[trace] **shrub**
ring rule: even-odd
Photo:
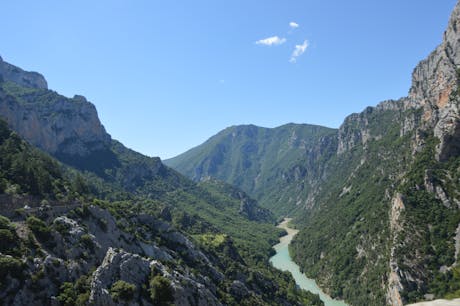
[[[80,238],[80,243],[81,241],[82,245],[88,249],[93,250],[94,248],[94,243],[92,238],[91,235],[87,234],[83,234]]]
[[[0,254],[0,289],[2,289],[5,284],[4,282],[6,278],[7,274],[14,278],[18,279],[22,279],[23,263],[19,260],[9,256],[1,256]]]
[[[0,229],[9,229],[11,228],[11,224],[10,220],[6,217],[0,215]]]
[[[171,285],[170,280],[160,275],[156,275],[151,279],[150,284],[150,296],[155,306],[156,305],[170,305],[174,300],[173,295],[173,291]]]
[[[43,240],[50,238],[50,230],[46,224],[41,220],[33,216],[31,216],[27,218],[26,222],[31,231],[40,239]]]
[[[4,252],[8,250],[14,245],[16,240],[14,235],[11,230],[5,229],[0,229],[0,252]]]
[[[74,284],[69,282],[65,282],[61,285],[60,289],[60,293],[57,298],[60,303],[65,306],[80,306],[87,305],[89,298],[89,291],[90,289],[89,284],[89,280],[87,276],[83,275]]]
[[[20,278],[23,266],[22,262],[19,260],[9,256],[0,256],[0,275],[5,276],[9,274],[13,277],[16,278]]]
[[[124,280],[119,280],[113,284],[110,290],[111,296],[115,302],[121,300],[125,301],[129,301],[133,299],[136,289],[136,285],[123,281]]]

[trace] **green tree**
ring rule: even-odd
[[[136,290],[136,286],[133,284],[126,282],[122,280],[119,280],[113,284],[110,290],[111,296],[112,297],[114,301],[129,301],[133,299]]]
[[[150,294],[151,298],[155,305],[164,306],[172,304],[174,300],[173,295],[173,290],[170,281],[166,278],[160,275],[155,275],[150,282]]]

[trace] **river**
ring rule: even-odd
[[[307,278],[304,274],[300,272],[299,266],[293,262],[289,254],[288,247],[292,239],[299,231],[288,227],[288,223],[291,219],[287,218],[277,226],[286,230],[288,234],[280,238],[280,243],[274,246],[276,253],[270,260],[273,266],[278,269],[284,271],[289,271],[292,275],[299,287],[303,289],[319,295],[321,300],[324,302],[325,306],[348,306],[345,302],[336,300],[333,299],[321,290],[317,285],[314,279]]]

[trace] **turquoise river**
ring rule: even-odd
[[[298,231],[288,227],[288,222],[291,220],[287,218],[277,226],[286,230],[288,234],[280,238],[280,243],[274,246],[276,253],[273,257],[270,258],[270,261],[274,267],[280,270],[292,272],[291,273],[299,287],[306,290],[319,295],[325,306],[348,306],[345,302],[336,300],[333,299],[322,291],[317,285],[314,279],[307,278],[304,274],[300,272],[299,266],[293,262],[289,254],[288,247],[291,241]]]

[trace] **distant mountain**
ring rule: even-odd
[[[460,136],[460,1],[454,9],[441,45],[415,68],[408,97],[383,102],[360,113],[348,116],[338,130],[291,125],[268,129],[246,126],[228,128],[201,145],[166,162],[179,171],[196,180],[209,176],[219,178],[244,190],[279,215],[292,214],[296,216],[295,224],[302,229],[292,242],[291,253],[304,272],[334,296],[342,298],[354,305],[398,305],[430,298],[460,297]]]
[[[337,143],[336,138],[337,130],[324,127],[304,124],[289,124],[274,128],[263,128],[252,125],[236,126],[227,128],[200,145],[176,157],[163,162],[180,172],[197,181],[212,177],[222,180],[243,190],[256,199],[263,205],[279,215],[286,215],[297,209],[307,205],[311,186],[305,181],[311,178],[317,183],[317,178],[321,177],[323,172],[322,161],[326,159],[336,151]]]
[[[281,231],[274,227],[274,216],[241,191],[217,182],[205,182],[197,184],[162,164],[159,158],[150,158],[125,147],[107,134],[98,117],[95,107],[82,96],[68,98],[47,89],[45,79],[37,73],[31,73],[0,60],[0,116],[7,124],[0,119],[0,216],[0,273],[5,279],[0,281],[0,304],[16,305],[35,304],[83,305],[89,302],[96,305],[112,305],[121,303],[149,305],[174,302],[183,305],[239,305],[244,302],[259,305],[322,305],[316,296],[297,289],[291,276],[269,266],[268,259]]]

